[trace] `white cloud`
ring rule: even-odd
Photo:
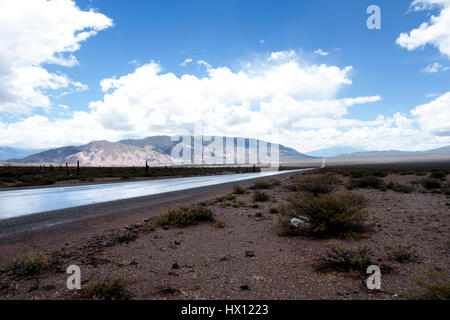
[[[181,63],[180,62],[180,66],[184,66],[183,67],[192,62],[194,60],[190,58],[188,58],[186,59]]]
[[[435,73],[441,71],[446,71],[450,69],[450,67],[445,67],[441,64],[436,62],[422,69],[421,72],[428,73]]]
[[[329,54],[329,53],[319,48],[320,49],[315,50],[314,53],[318,55],[324,56],[328,56]]]
[[[426,104],[417,107],[411,111],[411,114],[416,117],[418,122],[423,130],[432,134],[442,136],[446,136],[450,137],[450,92],[448,92],[430,102]]]
[[[418,28],[412,30],[408,33],[401,33],[396,42],[398,45],[410,51],[420,48],[428,44],[432,45],[439,49],[440,52],[450,58],[450,0],[416,0],[412,2],[411,7],[414,11],[427,10],[436,8],[440,8],[440,12],[438,16],[432,15],[429,22],[422,23]]]
[[[346,98],[335,98],[342,88],[352,83],[350,76],[351,67],[340,67],[329,65],[302,65],[303,61],[294,55],[283,60],[278,59],[252,64],[244,70],[233,71],[225,66],[215,67],[203,61],[207,68],[207,75],[203,77],[187,74],[179,76],[169,72],[163,72],[162,66],[155,62],[150,62],[121,77],[103,79],[100,84],[105,96],[102,100],[90,102],[90,112],[75,112],[70,119],[51,119],[37,115],[12,124],[0,123],[0,134],[4,145],[45,148],[71,144],[79,144],[102,139],[116,141],[129,136],[142,137],[161,134],[174,135],[181,129],[190,129],[194,121],[205,120],[205,134],[216,135],[241,136],[272,140],[274,133],[279,133],[281,143],[304,152],[334,145],[363,145],[370,149],[426,149],[450,144],[450,136],[443,135],[448,125],[445,111],[450,109],[444,102],[435,99],[436,107],[417,107],[412,115],[396,114],[390,117],[379,115],[374,119],[366,121],[350,118],[350,108],[372,108],[382,98],[378,95]],[[438,114],[432,119],[428,119],[423,109],[432,109],[430,114]],[[426,126],[428,121],[434,121],[434,128],[442,128],[436,131]]]
[[[68,67],[75,66],[78,62],[73,53],[79,49],[82,42],[98,32],[112,25],[112,20],[102,14],[92,11],[81,11],[72,0],[55,0],[51,1],[41,0],[28,1],[24,0],[1,0],[0,8],[0,111],[14,113],[27,113],[33,108],[49,108],[51,104],[45,90],[57,90],[63,88],[71,90],[86,90],[86,86],[78,82],[73,81],[63,74],[48,72],[43,65],[49,63]]]
[[[261,44],[261,45],[265,43],[265,40],[263,39],[258,42]]]
[[[292,58],[292,57],[296,56],[295,52],[292,50],[288,51],[284,51],[272,52],[269,57],[268,60],[269,61],[278,61]]]

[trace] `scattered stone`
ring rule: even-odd
[[[226,256],[225,256],[221,258],[220,257],[219,261],[229,261],[229,258]]]
[[[162,226],[163,231],[164,230],[168,230],[169,228],[169,226]]]
[[[174,241],[175,245],[180,245],[181,243],[182,242],[176,240]]]
[[[255,251],[246,251],[245,253],[246,257],[254,257],[255,255]]]
[[[146,218],[145,220],[144,218],[144,222],[149,222],[150,220],[150,218]]]
[[[178,269],[179,267],[178,263],[173,263],[172,268],[173,269]]]
[[[250,287],[247,285],[241,285],[240,288],[242,291],[246,291],[250,290]]]

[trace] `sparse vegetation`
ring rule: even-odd
[[[226,222],[223,220],[216,219],[214,223],[214,225],[215,227],[221,229],[219,228],[224,228],[226,226]]]
[[[343,246],[336,243],[327,244],[328,249],[330,250],[326,258],[322,259],[322,263],[317,267],[318,271],[332,271],[348,272],[355,271],[361,273],[366,273],[367,267],[373,264],[371,256],[372,252],[370,248],[366,246],[360,248],[354,249],[346,248]]]
[[[228,195],[224,196],[224,200],[230,201],[234,201],[236,199],[236,195],[232,194],[226,194]]]
[[[280,221],[282,228],[281,235],[288,235],[292,236],[299,235],[308,235],[320,237],[327,236],[348,236],[349,233],[356,234],[366,232],[370,229],[365,223],[365,217],[363,209],[367,206],[367,201],[363,196],[350,193],[336,193],[323,195],[316,197],[310,197],[299,194],[298,196],[288,198],[288,205],[284,207],[280,215]],[[301,226],[293,226],[290,222],[291,218],[300,216],[305,217],[309,221]]]
[[[416,251],[411,247],[413,246],[408,246],[398,245],[400,246],[394,248],[392,247],[387,247],[389,257],[394,260],[400,263],[406,263],[416,261],[418,257],[417,256]]]
[[[131,294],[127,287],[129,282],[120,277],[117,278],[107,279],[103,279],[96,282],[88,286],[82,293],[82,299],[101,300],[127,300],[131,298]]]
[[[368,176],[370,177],[358,178],[354,178],[350,180],[349,185],[350,189],[357,188],[369,188],[378,189],[382,188],[384,184],[383,180],[377,177],[373,176]]]
[[[440,189],[442,186],[442,184],[440,180],[433,178],[425,178],[423,179],[418,181],[424,188],[429,190],[436,189]]]
[[[3,266],[5,272],[12,274],[16,276],[26,276],[35,275],[41,272],[44,266],[44,262],[39,258],[30,258],[27,256],[18,259],[14,259],[8,263]]]
[[[302,180],[295,182],[295,191],[300,191],[309,192],[316,196],[322,194],[326,194],[331,193],[337,190],[339,182],[339,179],[332,175],[323,175],[319,176],[311,176],[302,181]]]
[[[238,186],[234,186],[233,189],[233,194],[244,194],[246,193],[246,189],[244,187]]]
[[[429,268],[428,270],[424,271],[422,275],[413,277],[413,281],[419,286],[420,290],[418,291],[406,293],[405,296],[410,299],[431,300],[450,300],[450,280],[448,276],[443,272],[439,272],[433,268]]]
[[[388,189],[392,190],[396,192],[405,193],[410,193],[414,191],[414,188],[410,186],[401,184],[393,183],[391,182],[385,185],[386,189]]]
[[[187,226],[199,221],[213,221],[213,214],[211,210],[207,208],[199,206],[192,206],[190,207],[182,207],[171,209],[164,213],[158,216],[155,222],[156,226],[165,226],[172,225],[182,227]]]
[[[251,190],[268,189],[272,189],[274,185],[273,184],[272,182],[268,181],[257,181],[259,182],[255,182],[250,188]]]
[[[265,202],[269,200],[270,198],[270,196],[266,193],[262,191],[255,191],[255,193],[253,195],[253,201],[256,202]]]

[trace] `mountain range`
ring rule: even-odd
[[[11,147],[0,147],[0,161],[2,160],[15,159],[23,158],[28,156],[39,152],[43,150],[35,149],[23,149]]]
[[[198,156],[191,151],[194,145],[194,137],[190,136],[184,140],[174,140],[169,136],[154,136],[139,140],[129,139],[116,142],[110,142],[105,140],[91,142],[87,144],[78,146],[69,146],[52,149],[27,156],[20,159],[9,159],[9,162],[34,164],[38,163],[71,164],[76,164],[78,160],[82,166],[143,166],[146,162],[150,165],[158,165],[175,164],[171,156],[174,146],[186,148],[191,154],[190,161],[197,163],[202,163],[202,159],[198,159]],[[298,152],[294,149],[279,145],[280,162],[286,163],[313,158]],[[233,143],[235,156],[238,154],[248,154],[250,139],[241,139],[241,144],[237,143],[239,138],[226,138]],[[212,145],[211,142],[202,141],[205,150]],[[203,163],[213,163],[204,155]],[[259,145],[265,141],[257,140],[252,140]],[[223,139],[223,145],[226,146],[225,137],[220,137],[217,139]]]

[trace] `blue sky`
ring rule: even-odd
[[[449,144],[448,112],[440,116],[439,133],[430,129],[429,110],[435,110],[435,105],[429,106],[418,115],[411,115],[411,109],[434,102],[450,110],[449,99],[436,101],[450,91],[449,55],[431,39],[420,47],[409,50],[395,42],[403,32],[407,34],[429,20],[431,14],[437,16],[450,5],[447,0],[423,0],[417,5],[428,6],[425,10],[412,10],[412,0],[372,1],[351,0],[345,1],[260,1],[199,1],[145,1],[77,0],[72,6],[81,13],[92,9],[111,20],[112,25],[99,19],[90,23],[99,31],[84,41],[75,41],[80,47],[75,50],[52,49],[53,56],[60,54],[66,58],[72,53],[78,63],[66,67],[47,58],[36,59],[32,65],[45,69],[50,74],[63,75],[73,83],[83,83],[83,89],[75,84],[59,85],[55,90],[42,87],[35,89],[50,99],[46,106],[20,107],[18,112],[0,101],[0,127],[5,135],[3,145],[23,147],[50,147],[63,144],[81,143],[100,138],[110,139],[168,133],[167,127],[154,123],[138,130],[131,130],[129,126],[107,126],[113,121],[120,121],[120,117],[108,122],[101,117],[109,117],[108,110],[115,114],[133,112],[134,105],[127,107],[124,102],[135,101],[147,108],[148,98],[130,97],[134,85],[122,77],[135,74],[136,70],[150,63],[158,64],[160,75],[172,73],[179,79],[185,74],[199,78],[211,78],[210,70],[225,67],[235,74],[248,69],[248,64],[252,64],[251,71],[257,73],[275,52],[292,52],[289,56],[302,68],[324,65],[342,70],[350,65],[352,69],[345,73],[351,84],[343,82],[324,93],[296,93],[291,96],[299,101],[353,99],[359,97],[380,97],[375,101],[351,104],[343,115],[334,113],[331,118],[374,122],[382,116],[388,122],[403,121],[411,124],[398,130],[398,124],[377,124],[393,130],[380,131],[368,123],[368,131],[364,132],[365,125],[333,127],[307,127],[284,123],[281,128],[282,142],[303,151],[344,144],[372,149],[380,148],[425,149]],[[89,132],[78,135],[73,128],[74,112],[83,112],[88,122],[95,118],[104,131],[97,129],[90,140]],[[366,27],[367,7],[373,3],[381,8],[381,30],[370,30]],[[258,110],[260,103],[268,101],[272,97],[239,99],[243,106],[247,102],[251,103],[250,111]],[[123,79],[119,85],[103,91],[100,84],[103,79]],[[32,132],[48,132],[34,141],[21,131],[34,125]],[[166,116],[161,114],[164,105],[154,105],[148,114]],[[127,87],[129,100],[119,98],[119,87]],[[49,135],[53,128],[58,128],[58,137],[67,135],[67,139],[56,139]],[[352,128],[361,136],[361,141],[350,139]],[[330,139],[309,140],[314,135],[330,135]],[[73,33],[83,28],[90,30],[89,26],[81,27],[74,22]],[[223,129],[225,135],[241,131],[238,127],[230,131]],[[421,134],[418,143],[414,141],[415,131]],[[94,107],[92,102],[101,102],[101,106]],[[236,104],[235,100],[228,106],[231,110]],[[319,48],[327,55],[316,54]],[[437,72],[423,72],[427,66],[431,70]],[[279,81],[293,82],[290,77]],[[41,116],[39,121],[26,120]],[[119,103],[124,110],[115,109]],[[220,127],[212,131],[219,134]],[[187,59],[192,62],[181,65]],[[215,122],[210,118],[204,120]]]

